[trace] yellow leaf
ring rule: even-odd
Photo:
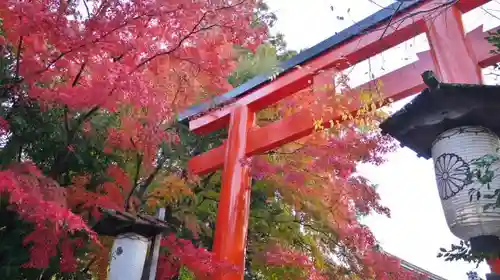
[[[314,129],[314,130],[318,131],[316,130],[320,130],[324,129],[323,123],[323,119],[322,118],[318,120],[315,120],[313,125]]]
[[[90,270],[95,273],[98,279],[107,279],[108,270],[110,257],[110,254],[114,239],[113,237],[105,236],[99,236],[99,240],[102,246],[103,247],[95,248],[91,253],[91,257],[95,257],[95,260],[90,267]]]
[[[336,128],[339,129],[341,128],[341,124],[337,119],[336,124]]]
[[[372,95],[369,91],[363,90],[362,90],[360,94],[360,99],[363,104],[365,103],[369,103],[372,99]]]
[[[378,79],[376,83],[377,83],[377,88],[380,89],[382,88],[383,84],[382,80],[380,79]]]
[[[159,185],[148,192],[147,197],[146,204],[151,207],[159,206],[162,204],[168,204],[173,203],[178,201],[184,197],[188,196],[192,196],[193,194],[186,181],[178,176],[172,175],[168,175],[155,185]]]
[[[358,122],[359,122],[359,126],[364,126],[365,124],[364,119],[359,119]]]

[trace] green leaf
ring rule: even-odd
[[[220,199],[219,198],[219,193],[213,190],[208,190],[206,191],[202,193],[201,192],[201,196],[211,199],[216,200]]]

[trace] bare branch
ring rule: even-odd
[[[75,77],[72,83],[72,87],[75,87],[77,84],[79,80],[80,79],[86,64],[86,62],[82,63],[82,64],[79,70],[79,71]]]
[[[91,15],[90,10],[88,6],[87,0],[82,0],[84,4],[89,20],[91,17]]]
[[[14,80],[18,80],[19,76],[20,66],[20,62],[21,52],[23,41],[23,36],[20,36],[17,48],[16,61],[16,66],[15,75],[16,79]]]
[[[248,0],[243,0],[239,2],[232,5],[220,7],[213,10],[214,11],[209,11],[205,12],[193,27],[190,32],[183,37],[174,47],[168,50],[161,52],[155,54],[145,59],[138,64],[131,72],[132,73],[136,71],[143,66],[156,58],[160,56],[168,55],[174,52],[181,47],[184,42],[192,36],[196,34],[204,31],[209,30],[214,27],[225,27],[218,24],[212,24],[202,28],[199,28],[205,20],[208,14],[227,9],[230,9],[240,5]]]

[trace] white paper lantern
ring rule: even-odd
[[[149,243],[149,239],[137,234],[129,233],[127,234],[119,235],[115,240],[113,245],[108,280],[140,280],[142,276],[144,266],[148,250]]]
[[[492,209],[484,210],[484,205],[488,203],[494,203],[496,199],[487,199],[483,196],[478,201],[475,197],[476,193],[472,189],[482,189],[484,194],[489,194],[500,187],[500,175],[493,179],[490,191],[478,182],[469,180],[468,174],[472,171],[471,161],[487,155],[496,154],[500,146],[499,137],[488,129],[482,127],[464,126],[446,131],[438,136],[432,146],[432,155],[434,163],[437,186],[447,222],[452,233],[462,239],[468,240],[474,237],[483,236],[500,235],[500,209]],[[500,168],[500,163],[493,163],[492,170]],[[470,194],[474,194],[471,202]]]

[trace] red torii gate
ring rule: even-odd
[[[481,69],[500,61],[500,55],[490,53],[493,48],[485,39],[488,34],[482,31],[482,26],[465,35],[461,15],[491,0],[407,0],[393,4],[311,48],[284,63],[282,73],[275,80],[266,75],[257,77],[212,101],[191,108],[179,116],[180,121],[189,123],[190,130],[200,134],[208,133],[224,127],[229,127],[228,138],[224,144],[190,160],[189,167],[192,172],[202,175],[223,167],[222,184],[213,249],[218,259],[225,260],[242,267],[236,274],[217,276],[218,280],[243,280],[250,196],[250,177],[248,167],[241,162],[248,157],[268,151],[308,135],[313,131],[314,118],[311,111],[303,111],[263,127],[254,127],[255,113],[309,86],[330,83],[320,71],[331,70],[340,71],[423,33],[427,35],[431,50],[418,54],[418,61],[378,78],[383,84],[384,98],[398,100],[425,89],[419,74],[427,70],[433,70],[443,82],[478,84],[482,83]],[[330,112],[323,124],[328,128],[330,120],[340,120],[340,115]],[[355,112],[361,104],[357,93],[350,109]],[[208,113],[209,108],[234,99],[232,103],[224,105],[216,111]],[[358,92],[370,85],[365,83],[352,92]]]

